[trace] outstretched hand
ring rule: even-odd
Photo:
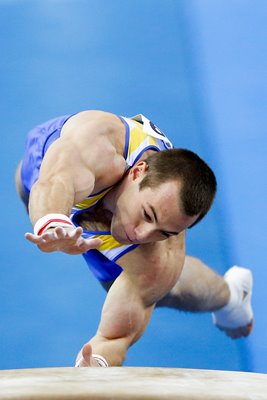
[[[84,253],[89,250],[94,249],[100,246],[102,242],[101,239],[96,238],[94,239],[86,239],[82,237],[83,229],[80,227],[75,228],[71,228],[55,227],[57,228],[52,228],[46,231],[39,236],[28,232],[25,234],[25,238],[31,242],[37,245],[40,250],[44,252],[49,252],[60,251],[68,254],[75,255]]]

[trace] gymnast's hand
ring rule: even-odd
[[[108,364],[106,359],[102,356],[98,354],[93,354],[91,345],[88,341],[83,347],[79,353],[76,359],[76,362],[75,367],[108,367]]]
[[[92,355],[92,348],[90,344],[88,343],[86,343],[81,350],[77,357],[75,367],[85,367],[98,366]]]
[[[75,228],[71,227],[70,228],[62,227],[58,227],[54,228],[51,228],[40,235],[36,235],[28,232],[25,234],[25,238],[31,242],[37,245],[40,250],[44,252],[49,252],[60,251],[68,254],[75,255],[84,253],[89,250],[94,249],[100,246],[102,242],[100,238],[90,239],[86,239],[82,237],[83,229],[80,227]]]

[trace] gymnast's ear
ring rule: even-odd
[[[148,169],[148,165],[145,160],[140,160],[142,161],[138,161],[130,170],[129,173],[129,177],[131,180],[135,180],[139,178],[143,178],[145,175]]]

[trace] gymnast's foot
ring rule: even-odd
[[[251,303],[253,279],[250,269],[234,266],[228,270],[224,276],[224,278],[229,287],[230,293],[230,298],[228,304],[219,310],[212,313],[213,322],[218,328],[226,333],[226,335],[234,339],[248,336],[251,332],[253,328],[253,313]]]

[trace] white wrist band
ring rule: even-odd
[[[80,367],[80,365],[83,359],[83,357],[82,357],[78,359],[75,364],[75,368]]]
[[[107,361],[103,356],[96,354],[92,354],[92,356],[97,363],[100,367],[107,367],[109,366]]]
[[[58,226],[63,227],[67,227],[74,226],[71,221],[70,218],[63,214],[47,214],[39,219],[35,224],[34,227],[34,234],[39,236],[40,235],[48,229],[53,227],[53,228]]]
[[[109,366],[108,363],[104,357],[100,355],[96,354],[92,354],[92,358],[96,361],[99,367],[107,367]],[[76,362],[75,367],[80,367],[81,364],[84,360],[84,358],[82,357]]]

